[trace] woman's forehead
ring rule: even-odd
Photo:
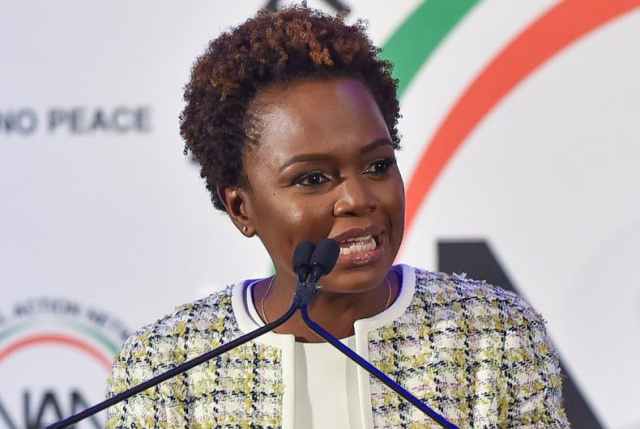
[[[306,81],[275,90],[271,90],[261,102],[259,142],[255,150],[270,158],[294,156],[299,153],[343,150],[350,149],[357,151],[359,146],[363,146],[380,139],[390,139],[386,124],[375,100],[365,85],[354,79],[333,79],[327,80]]]

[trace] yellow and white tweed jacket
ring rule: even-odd
[[[419,398],[462,428],[569,428],[561,404],[561,377],[558,360],[547,337],[543,320],[529,305],[512,293],[462,276],[428,272],[402,265],[402,293],[383,316],[358,321],[354,324],[357,351]],[[295,402],[294,339],[288,335],[269,334],[163,383],[110,408],[106,428],[174,428],[178,429],[251,428],[293,428]],[[140,330],[128,339],[113,365],[113,371],[108,383],[109,397],[244,334],[236,317],[238,306],[243,305],[245,283],[241,282],[194,303],[179,308],[172,314]],[[357,369],[359,419],[363,428],[435,428],[439,426],[364,371]]]

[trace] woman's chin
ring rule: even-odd
[[[326,291],[336,293],[360,293],[370,291],[381,284],[392,264],[384,260],[386,259],[380,256],[375,256],[375,258],[367,259],[347,260],[343,262],[340,259],[330,274],[320,279],[320,284]]]

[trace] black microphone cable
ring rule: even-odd
[[[308,302],[305,297],[309,296],[309,288],[304,287],[299,281],[294,300],[287,312],[277,319],[253,331],[235,339],[215,349],[196,357],[129,389],[69,417],[50,425],[45,429],[62,429],[79,422],[95,414],[132,396],[171,378],[224,353],[232,349],[242,345],[280,326],[290,319],[299,308],[301,302]],[[294,269],[299,279],[307,276],[311,268],[309,261],[315,249],[313,243],[307,241],[299,244],[294,251],[293,260]]]
[[[335,347],[359,365],[384,383],[445,428],[454,429],[459,429],[403,388],[352,350],[345,346],[336,338],[310,318],[307,307],[317,292],[317,283],[320,277],[329,273],[334,267],[339,255],[339,245],[335,240],[325,239],[316,246],[307,241],[301,243],[296,247],[293,257],[293,266],[298,279],[296,291],[291,305],[285,314],[273,321],[249,333],[235,339],[146,381],[67,418],[48,426],[47,429],[62,429],[79,422],[111,406],[160,383],[254,339],[274,329],[283,324],[292,317],[295,312],[300,308],[303,319],[308,326]]]
[[[444,428],[449,429],[458,429],[458,427],[424,403],[354,351],[342,343],[334,336],[310,318],[308,311],[310,300],[300,307],[303,319],[306,325],[354,362],[394,391]],[[319,242],[310,262],[311,270],[306,283],[309,290],[316,290],[316,283],[321,276],[329,273],[334,267],[339,256],[340,247],[335,240],[326,239]]]

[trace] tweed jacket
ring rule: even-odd
[[[514,294],[464,276],[428,272],[403,265],[402,293],[385,313],[392,317],[359,320],[354,324],[356,351],[404,387],[461,428],[569,428],[561,403],[561,377],[558,359],[547,336],[543,319],[525,302]],[[294,337],[289,335],[269,334],[145,391],[111,408],[107,418],[107,428],[203,428],[293,428],[295,408]],[[108,385],[109,397],[244,334],[233,310],[243,303],[245,282],[241,282],[194,303],[180,307],[173,313],[138,331],[126,341],[115,361]],[[364,371],[357,369],[357,405],[360,429],[385,428],[435,428],[439,426]]]

